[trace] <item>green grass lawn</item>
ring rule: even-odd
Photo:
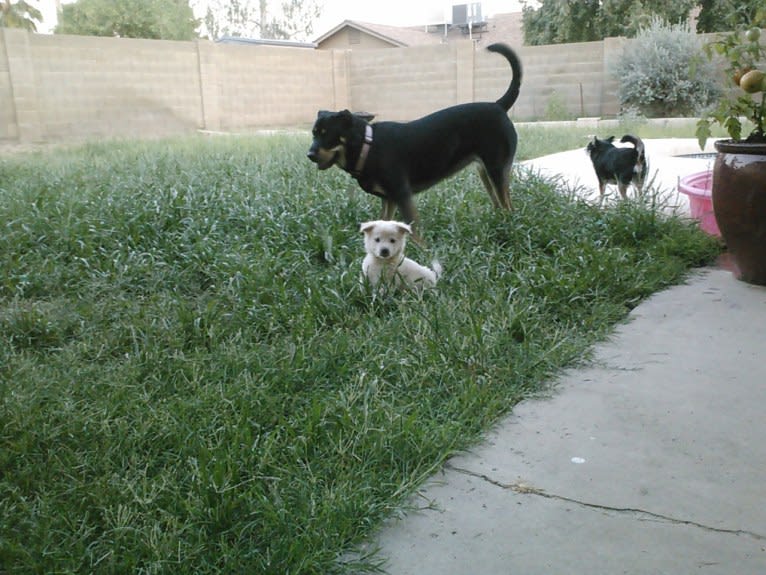
[[[338,169],[320,173],[305,159],[308,137],[278,136],[91,145],[11,156],[0,165],[0,573],[328,574],[375,568],[375,556],[350,566],[341,559],[374,531],[448,456],[478,441],[485,430],[523,398],[544,389],[564,367],[586,361],[589,350],[649,294],[683,280],[691,268],[712,261],[719,245],[683,219],[663,216],[650,200],[597,207],[582,202],[556,183],[519,171],[512,186],[513,214],[494,212],[477,176],[469,170],[418,197],[428,250],[412,246],[409,255],[424,262],[437,255],[446,269],[438,288],[429,293],[373,298],[359,280],[363,251],[359,223],[377,217],[379,205]]]

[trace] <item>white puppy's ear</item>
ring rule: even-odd
[[[360,231],[361,233],[365,233],[375,227],[376,223],[375,221],[367,221],[369,222],[365,222],[360,225]]]
[[[396,227],[402,231],[407,233],[408,234],[412,234],[412,231],[411,226],[405,223],[401,222],[395,222]]]

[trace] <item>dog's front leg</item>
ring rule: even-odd
[[[412,227],[412,238],[415,243],[423,248],[427,245],[420,234],[419,216],[415,205],[414,198],[410,193],[397,202],[401,218],[404,222],[410,224]]]
[[[400,220],[409,225],[416,226],[419,222],[419,216],[412,195],[409,195],[398,201],[390,200],[386,198],[382,198],[381,220],[390,220],[394,219],[395,213],[398,207],[400,215]]]
[[[383,198],[382,203],[381,220],[392,220],[394,216],[397,205],[396,202]]]
[[[419,225],[419,218],[414,199],[412,195],[407,195],[397,202],[402,221],[414,227]]]
[[[498,191],[490,180],[486,170],[483,165],[480,165],[478,171],[482,182],[491,200],[494,207],[498,209],[503,207],[501,202],[498,196]]]
[[[394,215],[397,208],[400,216],[400,221],[412,226],[412,238],[419,246],[425,246],[425,242],[420,235],[419,224],[419,218],[411,188],[409,184],[405,182],[395,181],[389,181],[378,186],[383,193],[379,194],[382,198],[382,212],[381,219],[386,220],[394,219]]]

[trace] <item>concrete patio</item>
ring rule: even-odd
[[[688,283],[657,294],[637,307],[609,341],[598,346],[590,366],[565,372],[549,397],[523,402],[473,450],[451,459],[411,502],[418,510],[389,523],[369,546],[379,546],[389,575],[566,575],[591,574],[754,575],[766,573],[766,378],[766,288],[739,282],[728,271],[710,268],[696,272]],[[710,160],[675,157],[699,151],[694,140],[646,141],[651,170],[658,171],[655,186],[684,209],[685,196],[676,193],[678,178],[705,168]],[[584,194],[597,193],[596,178],[582,149],[533,160],[528,166],[546,173],[563,175],[572,186],[581,186]]]

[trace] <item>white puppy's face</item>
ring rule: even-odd
[[[403,253],[406,243],[407,237],[411,232],[411,227],[404,223],[393,221],[378,220],[364,223],[360,226],[360,231],[366,235],[364,239],[366,252],[374,257],[386,260],[395,260]]]

